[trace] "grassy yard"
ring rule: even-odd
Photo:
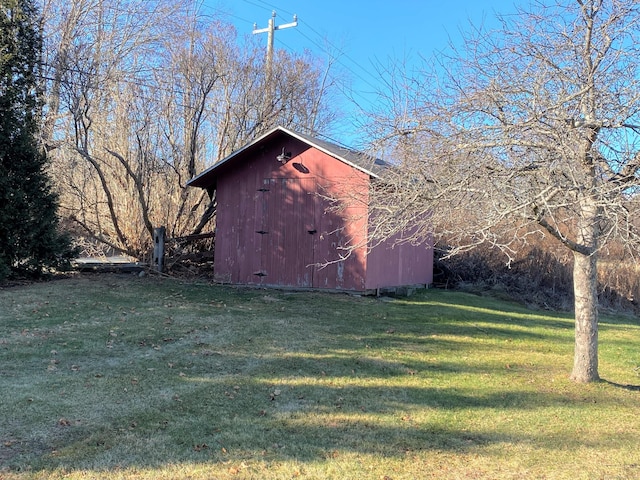
[[[600,370],[605,382],[579,386],[568,381],[573,352],[573,322],[567,315],[530,311],[516,305],[454,292],[429,290],[407,299],[386,300],[354,296],[241,289],[130,276],[100,276],[75,278],[0,290],[0,479],[295,479],[469,479],[623,479],[640,478],[640,391],[631,387],[640,383],[640,321],[629,317],[603,317],[600,340]]]

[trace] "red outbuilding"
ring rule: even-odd
[[[371,293],[402,287],[430,285],[433,278],[433,251],[430,245],[397,244],[391,241],[367,248],[368,221],[367,202],[371,182],[379,178],[384,162],[311,136],[301,134],[282,127],[277,127],[241,148],[190,180],[187,185],[207,189],[217,200],[214,263],[214,279],[226,283],[301,288],[312,288]]]

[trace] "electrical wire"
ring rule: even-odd
[[[50,81],[58,81],[62,84],[69,87],[81,87],[108,93],[109,89],[97,84],[89,85],[66,79],[57,79],[44,75],[37,75],[41,80]],[[135,80],[120,78],[119,82],[143,88],[148,88],[153,90],[172,94],[185,95],[185,92],[174,88],[170,89],[157,85],[152,85]],[[325,134],[315,132],[315,136],[324,138],[337,145],[349,149],[353,148]],[[138,92],[133,92],[130,97],[137,99],[150,102],[157,99],[150,95],[145,95]],[[68,68],[66,71],[89,76],[93,74],[76,68]],[[192,105],[188,105],[178,102],[173,102],[176,107],[187,109],[195,107]],[[306,126],[292,121],[293,126],[303,131],[307,130]],[[216,115],[224,114],[225,112],[210,108],[209,111]],[[233,106],[245,106],[237,102],[231,101],[228,103]]]
[[[254,0],[264,5],[267,7],[260,7],[263,8],[267,8],[273,10],[277,10],[282,11],[287,14],[292,16],[295,13],[290,12],[275,5],[269,3],[262,0]],[[248,3],[250,3],[257,6],[260,6],[250,0],[242,0]]]
[[[185,92],[176,88],[163,86],[156,84],[145,83],[138,78],[132,78],[124,75],[117,81],[145,89],[184,96]],[[197,10],[198,17],[213,18],[217,16],[223,16],[232,17],[247,24],[253,25],[255,23],[230,12],[210,5],[201,4]],[[321,51],[341,65],[349,72],[375,90],[375,86],[360,75],[339,59],[332,55],[326,47],[322,45],[299,29],[295,29],[302,36]],[[61,83],[67,86],[89,88],[105,92],[109,90],[97,84],[89,85],[68,79],[61,79]],[[278,9],[278,6],[259,0],[242,0],[246,3],[264,10]],[[90,76],[91,72],[84,71],[78,68],[68,67],[66,72]],[[144,100],[153,100],[152,96],[146,96],[139,91],[132,94],[133,97]],[[113,6],[108,6],[113,12],[125,14],[129,14],[129,11]],[[318,38],[323,38],[309,23],[303,22]],[[345,54],[346,58],[373,77],[369,72]],[[358,92],[351,92],[351,95],[356,96],[366,102],[365,97]],[[325,135],[328,140],[339,145],[346,146],[337,140]],[[278,42],[291,51],[295,50],[278,38]],[[147,69],[139,69],[137,73],[145,71],[153,73],[156,69],[151,68]],[[180,103],[174,104],[181,108],[192,108],[194,107]],[[49,81],[60,80],[45,76],[41,76],[42,80]],[[203,9],[213,12],[215,16],[204,13]],[[292,16],[293,14],[284,9],[279,10]],[[237,101],[230,104],[238,107]],[[44,64],[51,68],[56,68],[49,64]],[[327,39],[324,40],[335,48]],[[213,110],[214,115],[220,113]],[[343,91],[346,97],[350,96]],[[307,127],[299,126],[306,130]]]
[[[379,91],[379,87],[356,71],[341,59],[345,58],[376,82],[379,78],[350,57],[315,30],[309,23],[303,21],[298,18],[298,22],[306,27],[320,39],[321,39],[331,46],[335,50],[341,52],[341,55],[336,56],[325,46],[319,43],[304,32],[304,28],[297,28],[293,30],[300,35],[326,55],[340,65],[351,74],[352,78],[357,78],[372,90],[368,93],[372,94]],[[357,108],[362,110],[362,104],[370,103],[371,99],[366,96],[366,94],[352,89],[348,92],[341,89],[343,95],[356,105]],[[293,16],[295,14],[274,4],[266,2],[262,0],[242,0],[246,3],[265,10],[278,10]],[[296,50],[282,40],[282,36],[276,36],[274,39],[276,43],[285,47],[291,51]],[[328,139],[335,143],[335,139]]]
[[[313,28],[312,24],[302,19],[298,18],[298,23],[305,26],[319,39],[325,42],[336,51],[341,52],[340,56],[334,55],[328,48],[306,34],[303,29],[295,29],[295,32],[319,49],[322,53],[335,60],[352,75],[364,83],[375,91],[379,89],[373,82],[378,82],[378,76],[374,74],[346,53]],[[260,0],[241,0],[246,4],[251,5],[266,11],[278,10],[292,16],[296,14],[271,3]],[[341,60],[342,56],[372,80],[369,80],[354,70],[351,66]],[[203,5],[203,7],[222,13],[230,14],[218,8],[208,5]],[[281,45],[288,46],[277,35],[274,40]],[[255,22],[251,22],[245,19],[241,20],[254,26]],[[288,47],[291,51],[296,50]]]

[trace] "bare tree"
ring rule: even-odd
[[[53,166],[63,212],[91,238],[133,256],[142,257],[151,245],[154,226],[165,225],[170,236],[178,236],[201,231],[215,214],[215,198],[185,187],[187,179],[274,125],[282,124],[306,131],[327,126],[331,119],[331,110],[325,98],[332,85],[321,65],[312,57],[278,52],[273,101],[265,103],[264,55],[256,43],[242,42],[231,25],[199,14],[197,3],[191,0],[45,0],[47,105],[44,141],[52,152]]]
[[[434,233],[457,241],[452,253],[486,242],[500,249],[509,257],[533,235],[553,237],[574,255],[575,353],[571,378],[577,382],[598,381],[598,325],[597,262],[599,253],[612,241],[622,241],[630,251],[638,251],[640,244],[637,228],[640,169],[640,6],[634,0],[574,0],[554,2],[534,2],[532,9],[499,18],[502,26],[495,31],[475,30],[464,38],[464,46],[440,61],[436,68],[417,76],[403,75],[391,68],[385,71],[390,93],[384,93],[386,102],[372,123],[378,150],[395,155],[397,168],[389,169],[373,200],[372,228],[377,239],[402,232],[410,232],[404,240],[418,240]]]
[[[157,52],[164,38],[162,28],[173,30],[173,26],[184,14],[184,2],[161,0],[149,3],[114,0],[60,2],[49,0],[45,6],[45,63],[49,69],[44,143],[56,150],[51,154],[63,211],[90,236],[115,249],[134,255],[144,250],[153,229],[152,174],[157,171],[153,130],[156,124],[142,98],[152,93],[153,86],[147,83],[158,63]]]

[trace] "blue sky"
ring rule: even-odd
[[[254,21],[259,28],[266,28],[272,11],[277,11],[276,25],[291,23],[294,12],[298,17],[299,26],[275,32],[275,47],[296,51],[308,49],[320,57],[325,58],[329,55],[337,56],[339,66],[351,79],[354,96],[363,99],[370,98],[370,92],[379,86],[379,80],[375,72],[375,64],[379,62],[386,63],[390,58],[415,60],[420,56],[429,57],[436,52],[446,48],[449,40],[457,41],[460,37],[460,30],[467,30],[470,22],[490,26],[495,24],[495,13],[508,14],[515,10],[514,5],[525,3],[517,0],[367,0],[204,0],[203,13],[215,15],[219,14],[235,25],[240,36],[252,34]],[[348,141],[350,135],[348,121],[342,130],[340,141]],[[260,34],[261,41],[267,44],[267,34]]]

